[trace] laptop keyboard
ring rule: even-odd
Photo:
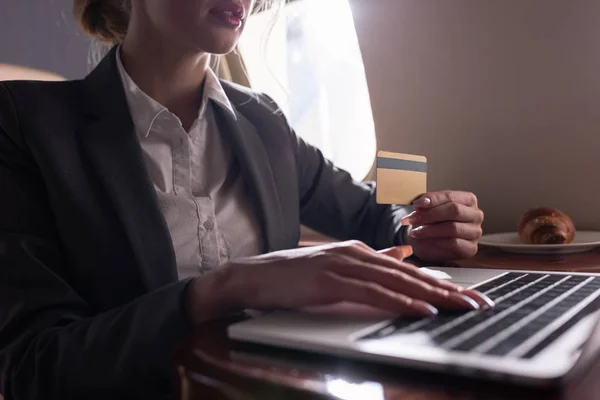
[[[503,275],[491,281],[476,287],[479,291],[487,294],[497,305],[491,310],[460,313],[443,313],[433,318],[400,318],[360,339],[377,339],[399,334],[426,333],[434,344],[448,350],[523,358],[529,358],[534,356],[559,336],[568,327],[600,307],[593,296],[600,288],[600,277],[573,275],[558,275],[538,273],[521,273],[512,272]]]

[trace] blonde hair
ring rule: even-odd
[[[131,5],[130,0],[74,0],[73,11],[74,17],[85,33],[102,43],[113,44],[121,43],[124,39],[127,32],[129,21]]]
[[[127,33],[131,10],[131,0],[74,0],[73,11],[74,17],[85,33],[102,43],[107,44],[117,44],[122,43]],[[255,6],[252,12],[257,12],[268,9],[275,5],[282,3],[284,0],[256,0]]]

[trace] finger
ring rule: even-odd
[[[411,264],[405,265],[403,269],[395,265],[389,265],[385,263],[385,260],[381,260],[384,266],[401,270],[403,272],[417,279],[419,279],[431,285],[436,286],[453,291],[463,291],[465,289],[459,285],[443,280],[438,279],[422,271]],[[390,257],[399,261],[402,261],[413,254],[412,246],[398,246],[378,251],[377,253]],[[376,262],[371,258],[364,257],[361,261],[370,262]]]
[[[313,246],[305,248],[307,252],[323,251],[327,251],[337,249],[344,249],[354,247],[361,248],[368,251],[375,251],[368,246],[363,242],[356,240],[349,240],[347,241],[326,243],[317,246]],[[285,250],[282,252],[290,252],[290,250]],[[273,252],[268,254],[274,254]]]
[[[458,222],[444,222],[435,224],[420,226],[410,231],[410,237],[417,239],[432,239],[455,238],[459,238],[472,241],[480,238],[482,234],[482,230],[480,226],[475,224]]]
[[[394,247],[378,251],[379,254],[385,255],[393,258],[399,261],[401,261],[409,257],[413,254],[412,246],[397,246]]]
[[[371,282],[367,282],[338,275],[334,273],[328,273],[324,276],[327,281],[327,289],[324,298],[326,304],[345,302],[352,302],[369,306],[384,310],[411,316],[428,316],[437,315],[438,311],[435,307],[420,300],[413,299],[403,294],[398,293]]]
[[[474,300],[479,304],[482,309],[486,309],[493,308],[495,305],[494,301],[491,299],[486,295],[476,290],[471,289],[467,289],[462,292],[462,293],[468,296]]]
[[[470,257],[474,255],[477,251],[478,247],[477,242],[463,239],[459,238],[450,238],[446,239],[439,239],[435,240],[438,246],[453,251],[458,255],[465,257]]]
[[[418,209],[427,209],[434,208],[446,203],[451,203],[453,202],[472,207],[477,207],[477,198],[473,193],[460,191],[441,191],[439,192],[433,192],[427,193],[418,198],[413,202],[413,206]]]
[[[414,240],[418,243],[413,243],[414,247],[419,246],[420,258],[431,259],[434,254],[436,259],[451,260],[455,260],[467,258],[474,256],[477,253],[478,247],[477,241],[473,241],[457,238],[447,238],[443,239],[428,239]],[[422,253],[425,256],[421,256]]]
[[[257,256],[247,259],[248,262],[259,260],[276,260],[292,258],[315,256],[324,253],[348,253],[350,248],[360,249],[363,252],[374,252],[374,250],[362,242],[355,240],[348,241],[327,243],[315,246],[301,247],[293,249],[289,249],[272,252]]]
[[[330,247],[326,252],[330,254],[335,254],[342,255],[348,257],[352,259],[362,259],[366,256],[376,254],[378,253],[370,247],[362,242],[353,240],[353,241],[342,242]],[[397,255],[400,252],[405,252],[408,250],[397,250]],[[387,250],[392,251],[391,248]]]
[[[342,242],[340,247],[357,247],[366,250],[374,251],[374,250],[363,242],[358,240],[350,240],[348,241]]]
[[[366,263],[351,265],[347,263],[341,263],[333,267],[332,271],[338,275],[366,282],[371,282],[393,291],[397,293],[401,293],[415,299],[419,299],[435,306],[447,309],[479,309],[478,303],[461,292],[447,290],[440,287],[431,285],[421,280],[397,270],[383,267]]]
[[[434,208],[419,210],[403,219],[403,224],[409,224],[413,226],[419,226],[444,222],[451,221],[471,223],[482,224],[484,217],[483,213],[480,209],[454,202],[445,203]]]
[[[337,254],[348,258],[347,262],[350,263],[358,261],[393,269],[405,273],[430,285],[453,291],[464,290],[459,286],[449,282],[437,279],[421,271],[416,267],[410,264],[400,261],[396,258],[382,253],[378,253],[372,250],[367,251],[360,247],[346,247],[342,248],[331,249],[330,253]],[[386,253],[403,252],[408,251],[403,249],[394,250],[388,249]]]

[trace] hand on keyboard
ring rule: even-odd
[[[437,308],[459,310],[471,310],[494,304],[486,296],[474,291],[466,291],[455,284],[437,279],[401,260],[410,254],[410,248],[400,247],[377,252],[361,242],[351,241],[314,247],[282,251],[235,261],[213,272],[220,275],[218,287],[221,304],[230,309],[257,309],[261,310],[284,309],[295,309],[347,302],[360,304],[404,315],[434,315],[438,313]],[[210,290],[206,288],[196,289],[192,283],[192,296],[194,290]],[[197,282],[202,282],[202,278],[197,278]]]

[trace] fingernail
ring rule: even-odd
[[[476,301],[469,297],[465,295],[460,295],[465,302],[469,304],[472,308],[473,310],[477,310],[481,307],[480,306]]]
[[[493,300],[483,293],[476,290],[473,290],[472,292],[478,295],[481,300],[485,302],[484,308],[491,308],[495,307],[495,304]]]
[[[433,315],[431,316],[438,315],[438,313],[439,313],[437,308],[428,303],[422,303],[422,309],[424,313],[424,314]]]
[[[431,199],[428,197],[420,197],[413,202],[413,205],[416,207],[428,207],[431,203]]]
[[[460,292],[465,293],[472,299],[475,299],[483,309],[487,309],[492,308],[496,305],[495,304],[493,300],[483,293],[479,291],[470,289],[465,289]]]
[[[421,217],[419,216],[416,216],[412,217],[406,217],[401,219],[401,225],[406,226],[416,226],[414,227],[421,225]]]
[[[409,236],[416,238],[420,237],[422,234],[422,226],[418,226],[410,230]]]
[[[401,224],[404,225],[414,225],[414,220],[416,212],[414,211],[409,214],[405,216],[401,219]]]

